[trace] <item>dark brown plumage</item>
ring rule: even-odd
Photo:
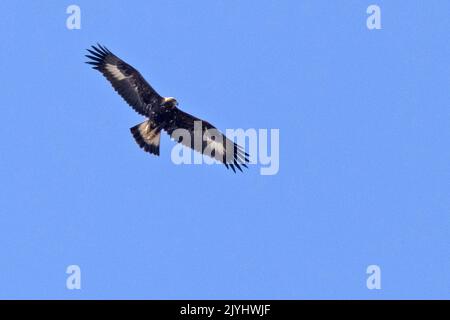
[[[235,168],[242,171],[241,167],[247,167],[246,162],[249,162],[249,155],[238,145],[227,138],[211,124],[178,109],[178,102],[173,98],[167,98],[160,96],[142,76],[137,70],[116,56],[104,46],[99,45],[86,50],[91,54],[85,56],[91,60],[86,63],[93,65],[93,68],[101,72],[111,84],[115,90],[134,110],[149,119],[129,129],[138,144],[143,150],[155,155],[159,156],[160,135],[161,131],[165,131],[178,142],[193,149],[198,152],[211,156],[236,172]],[[186,129],[192,139],[179,139],[177,129]],[[194,143],[196,137],[200,137],[201,143]],[[201,127],[195,125],[197,121],[201,122]]]

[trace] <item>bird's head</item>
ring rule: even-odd
[[[163,99],[162,105],[167,108],[173,108],[178,106],[178,103],[176,99],[172,97],[167,97]]]

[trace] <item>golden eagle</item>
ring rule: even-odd
[[[112,85],[115,90],[134,110],[149,119],[129,129],[139,146],[147,152],[159,156],[160,136],[161,130],[166,132],[179,143],[191,148],[196,151],[209,156],[224,164],[227,168],[231,167],[235,173],[235,168],[242,171],[241,166],[247,168],[246,162],[249,162],[248,155],[243,148],[227,138],[208,122],[195,117],[179,109],[177,100],[172,97],[161,97],[142,76],[138,71],[115,55],[105,47],[98,44],[87,50],[90,54],[85,56],[91,60],[85,63],[93,65],[93,69],[100,71]],[[188,132],[191,139],[185,139],[175,131],[178,129],[183,129]],[[200,143],[196,142],[197,138],[200,137]]]

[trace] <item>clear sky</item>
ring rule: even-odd
[[[0,1],[1,72],[0,149],[0,298],[160,298],[225,298],[310,299],[319,298],[450,298],[450,78],[450,1],[313,0],[307,1],[68,1]],[[123,102],[101,75],[84,64],[85,48],[99,41],[112,51],[138,69],[163,96],[176,96],[182,109],[210,121],[221,129],[232,128],[280,129],[280,166],[278,174],[264,177],[256,164],[243,174],[235,174],[218,165],[173,165],[170,155],[174,142],[163,135],[159,159],[139,150],[128,129],[143,120]],[[66,7],[74,3],[81,7],[81,30],[66,29]],[[366,7],[376,3],[381,9],[382,30],[368,30]],[[366,267],[375,264],[381,268],[381,291],[366,288]],[[81,269],[81,290],[66,289],[66,267],[77,264]]]

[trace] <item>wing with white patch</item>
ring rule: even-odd
[[[249,162],[248,155],[243,148],[229,139],[216,128],[208,122],[202,120],[178,109],[174,110],[172,120],[162,128],[176,141],[198,152],[211,157],[224,164],[227,168],[231,167],[234,172],[236,167],[238,170],[242,171],[241,167],[247,167],[246,162]]]
[[[93,68],[100,71],[107,79],[111,83],[113,87],[132,108],[141,115],[149,116],[151,109],[155,106],[161,104],[162,98],[146,81],[137,70],[113,54],[106,48],[98,44],[98,47],[92,46],[92,50],[87,48],[90,54],[85,56],[92,60],[86,63],[93,65]]]

